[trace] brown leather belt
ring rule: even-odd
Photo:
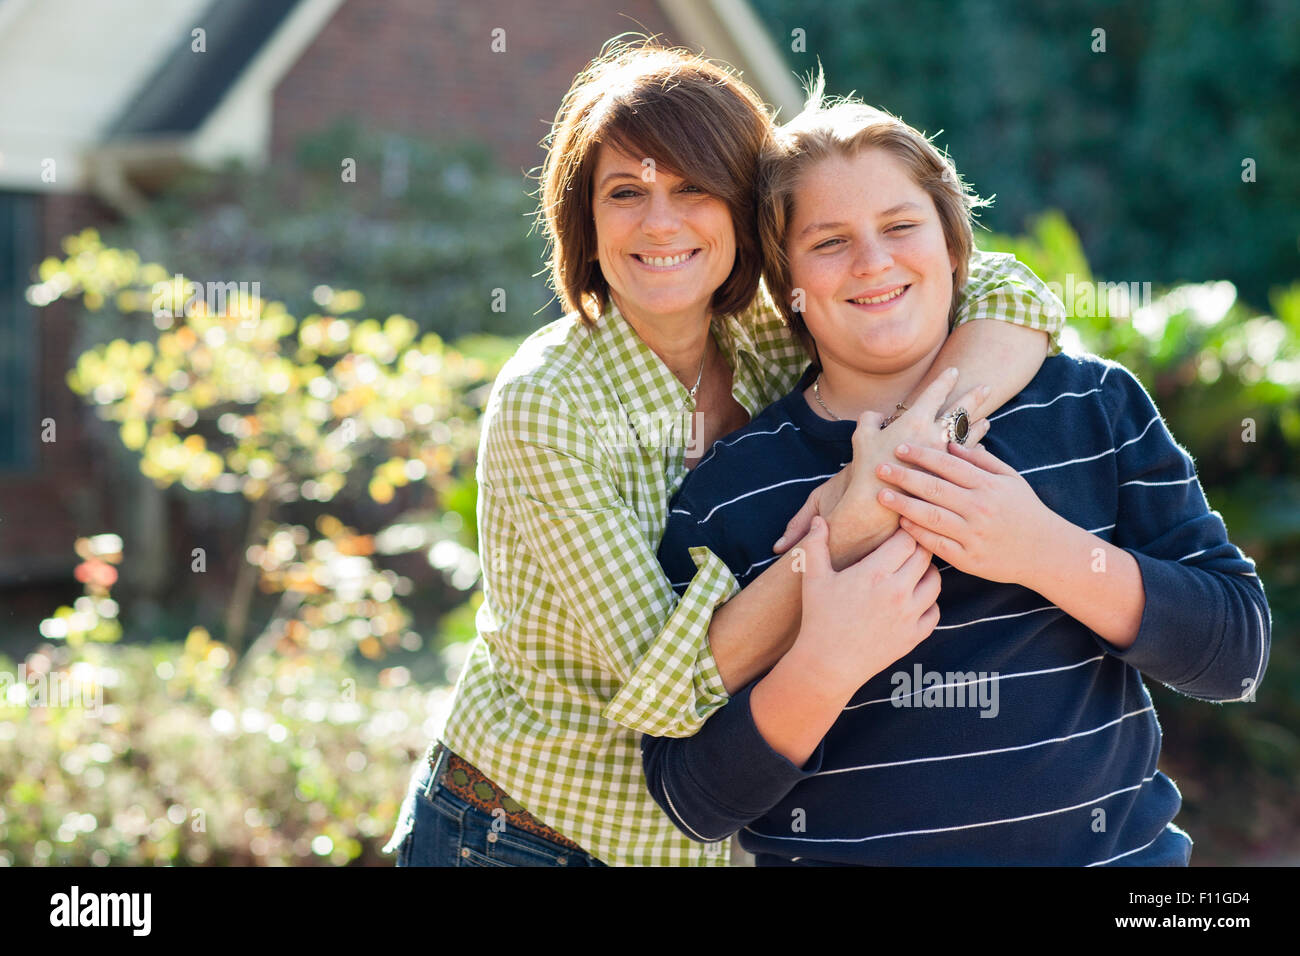
[[[499,820],[503,814],[507,824],[580,853],[586,853],[582,848],[538,820],[481,772],[439,742],[430,750],[429,759],[431,765],[436,769],[440,754],[445,751],[447,758],[436,783]],[[503,813],[493,813],[499,809]]]

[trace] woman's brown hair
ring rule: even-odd
[[[852,157],[867,149],[882,149],[899,160],[915,183],[931,196],[949,249],[956,261],[949,318],[950,327],[960,305],[960,292],[966,281],[973,244],[972,218],[975,209],[990,203],[978,197],[961,178],[950,158],[923,134],[890,113],[848,98],[827,102],[824,96],[824,76],[818,71],[803,112],[775,131],[773,140],[761,158],[759,180],[759,227],[765,262],[765,280],[770,295],[811,358],[816,359],[815,343],[796,307],[786,242],[789,225],[793,221],[795,194],[805,170],[831,156]]]
[[[609,303],[609,287],[598,262],[593,207],[593,179],[600,146],[604,145],[653,161],[655,165],[694,184],[727,204],[735,232],[736,256],[733,268],[710,302],[714,314],[735,314],[748,307],[756,295],[763,259],[757,231],[757,169],[759,156],[771,140],[771,117],[758,95],[726,69],[686,49],[665,47],[650,38],[632,42],[615,39],[578,75],[561,104],[546,143],[547,153],[541,172],[538,218],[547,240],[551,285],[566,311],[576,311],[584,323],[593,324]]]

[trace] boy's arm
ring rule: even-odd
[[[1113,428],[1119,494],[1114,543],[1136,561],[1145,598],[1136,637],[1127,647],[1107,647],[1108,651],[1137,669],[1190,696],[1218,701],[1251,700],[1266,668],[1271,640],[1271,613],[1253,561],[1231,542],[1222,518],[1209,507],[1190,456],[1173,438],[1143,385],[1123,366],[1111,366],[1102,385]]]
[[[881,493],[882,504],[900,513],[902,526],[921,543],[965,573],[995,581],[1017,583],[1039,593],[1095,632],[1107,652],[1187,695],[1221,701],[1251,699],[1266,667],[1271,636],[1270,611],[1253,563],[1229,541],[1222,519],[1209,508],[1190,457],[1173,439],[1143,386],[1122,366],[1110,366],[1099,383],[1111,428],[1111,453],[1115,455],[1117,510],[1113,544],[1060,518],[1041,502],[1020,474],[984,450],[950,445],[951,456],[915,448],[899,454],[932,474],[897,468],[881,476],[904,493]]]
[[[694,737],[673,739],[648,736],[640,738],[643,767],[649,793],[684,835],[703,843],[720,841],[771,810],[801,781],[820,771],[825,744],[819,743],[801,768],[773,749],[758,730],[749,705],[754,683],[737,693],[711,717]]]

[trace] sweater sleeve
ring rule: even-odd
[[[708,843],[722,840],[753,820],[764,815],[798,783],[820,769],[823,747],[821,743],[802,769],[772,749],[755,726],[748,701],[754,684],[750,684],[715,712],[693,736],[642,736],[642,761],[650,794],[683,834],[696,841]],[[674,588],[685,588],[694,567],[705,568],[710,560],[723,562],[735,575],[740,558],[726,548],[726,542],[717,541],[697,519],[697,510],[687,493],[689,481],[671,504],[667,524],[657,555]]]
[[[641,737],[642,761],[649,793],[683,834],[704,844],[721,840],[766,814],[799,783],[820,771],[825,744],[822,740],[802,769],[772,749],[756,727],[749,704],[754,684],[750,684],[710,717],[694,736],[682,738]]]
[[[1137,638],[1129,648],[1121,650],[1097,638],[1109,653],[1188,696],[1215,701],[1252,700],[1267,665],[1271,636],[1271,613],[1253,561],[1229,541],[1223,518],[1210,509],[1189,454],[1176,443],[1144,387],[1125,367],[1108,363],[1100,380],[1111,427],[1117,474],[1117,516],[1113,543],[1131,553],[1138,563],[1145,593],[1145,605]]]

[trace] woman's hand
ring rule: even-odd
[[[897,525],[897,515],[879,505],[876,496],[883,486],[874,473],[877,465],[894,460],[893,449],[901,442],[938,449],[945,447],[947,436],[946,422],[940,420],[939,410],[957,380],[957,369],[950,369],[927,387],[913,406],[883,430],[879,427],[885,417],[874,411],[866,411],[859,420],[853,436],[853,459],[836,475],[817,487],[790,521],[772,549],[781,554],[808,532],[812,518],[817,514],[829,521],[832,559],[839,568],[862,558],[871,543]],[[951,405],[943,415],[962,406],[973,420],[990,389],[980,385]],[[979,442],[990,428],[987,419],[972,421],[967,442]]]
[[[913,463],[924,471],[895,464],[880,464],[876,474],[898,490],[882,489],[878,499],[883,506],[900,515],[900,525],[922,545],[960,571],[995,582],[1028,585],[1035,572],[1052,562],[1052,541],[1057,537],[1059,517],[1039,500],[1031,487],[1017,472],[981,446],[970,448],[949,442],[947,452],[914,445],[898,446],[895,453],[901,461]]]

